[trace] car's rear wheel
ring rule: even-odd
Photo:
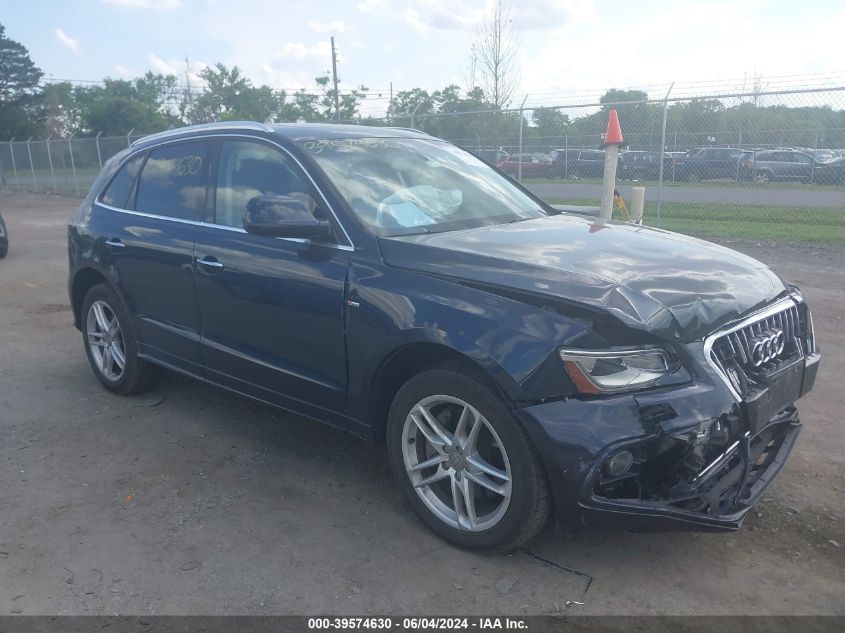
[[[770,183],[772,179],[772,174],[766,170],[762,170],[757,172],[756,177],[756,181],[763,184]]]
[[[5,223],[1,215],[0,218],[0,259],[5,258],[8,253],[8,235]]]
[[[550,505],[547,482],[537,453],[518,422],[481,372],[471,365],[456,364],[427,371],[409,380],[399,391],[390,410],[388,425],[388,450],[392,469],[407,499],[428,527],[445,539],[459,546],[484,551],[511,551],[537,534],[546,522]]]
[[[701,175],[697,172],[690,172],[687,178],[688,182],[696,183],[701,182],[702,179]]]
[[[84,344],[87,356],[96,377],[109,390],[122,395],[127,395],[145,390],[154,385],[160,375],[160,369],[138,357],[137,341],[128,312],[114,290],[106,284],[98,284],[91,288],[84,299],[81,313]]]

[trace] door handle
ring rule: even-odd
[[[104,243],[112,249],[126,248],[126,245],[118,238],[111,238]]]
[[[209,256],[205,256],[194,261],[201,267],[201,269],[210,274],[215,274],[223,270],[224,265],[218,261],[215,257]]]

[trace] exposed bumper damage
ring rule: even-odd
[[[590,401],[572,400],[535,405],[517,412],[546,460],[559,520],[567,525],[600,524],[636,530],[730,530],[739,528],[748,510],[756,503],[785,464],[802,426],[793,402],[812,388],[820,356],[813,352],[779,374],[790,376],[788,385],[780,381],[759,390],[751,401],[737,400],[716,373],[703,375],[693,383],[680,387]],[[625,472],[614,473],[612,461],[620,456]]]

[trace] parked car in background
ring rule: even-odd
[[[497,166],[499,162],[506,160],[509,155],[508,152],[502,150],[484,149],[475,149],[467,148],[468,151],[488,164],[492,166]]]
[[[736,530],[786,462],[802,427],[794,402],[812,388],[819,364],[809,309],[800,291],[756,260],[715,244],[651,228],[611,222],[595,231],[592,219],[560,213],[464,150],[416,131],[367,126],[230,122],[177,129],[141,139],[109,160],[68,224],[69,294],[74,319],[93,373],[106,389],[124,396],[153,386],[162,366],[386,444],[384,456],[408,502],[429,528],[453,544],[485,551],[512,551],[541,530],[554,509],[562,522],[648,529]]]
[[[522,178],[548,178],[552,177],[552,159],[549,155],[536,153],[523,153],[521,154],[514,154],[506,157],[497,163],[497,168],[501,171],[512,177],[517,177],[521,174]]]
[[[579,178],[602,178],[604,171],[605,154],[604,150],[575,150],[570,153],[569,166],[569,176]]]
[[[766,183],[776,181],[794,181],[806,183],[833,184],[845,183],[845,158],[839,157],[827,152],[817,152],[811,153],[802,151],[778,149],[759,151],[748,160],[743,161],[743,171],[758,182]]]
[[[620,153],[618,163],[617,174],[620,179],[635,180],[657,180],[659,176],[660,152],[651,151],[627,150]],[[668,154],[664,153],[664,179],[670,173],[673,159]]]
[[[739,166],[738,162],[742,154],[741,150],[734,148],[719,148],[707,147],[688,152],[686,156],[676,160],[674,167],[675,179],[693,182],[725,178],[736,179]]]
[[[0,215],[0,258],[4,258],[8,253],[9,244],[8,235],[7,229],[2,215]]]

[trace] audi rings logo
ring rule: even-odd
[[[751,340],[751,360],[754,366],[758,367],[777,358],[783,352],[785,345],[785,336],[783,331],[779,329],[770,329],[762,332]]]

